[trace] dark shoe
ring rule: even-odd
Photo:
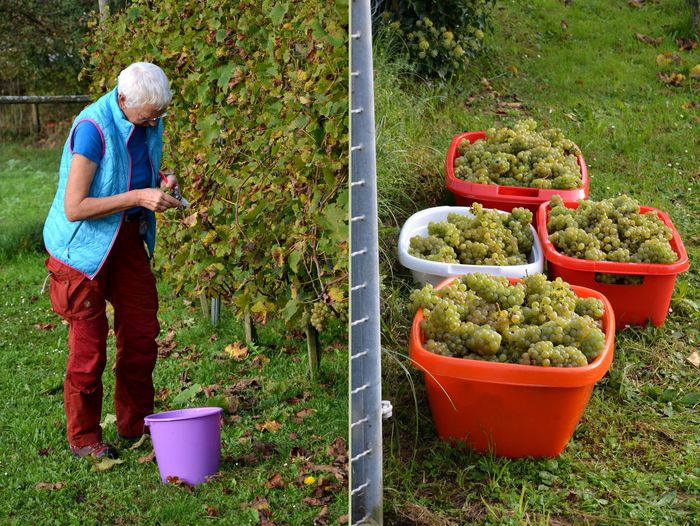
[[[99,442],[86,446],[70,446],[71,453],[76,457],[83,458],[90,456],[94,459],[100,459],[105,457],[113,459],[118,458],[118,452],[114,447],[106,443]]]

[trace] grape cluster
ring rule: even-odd
[[[550,240],[557,250],[569,256],[581,259],[621,262],[669,264],[677,260],[678,256],[669,243],[673,231],[654,213],[641,214],[639,204],[634,199],[625,195],[596,202],[587,200],[580,200],[578,208],[572,209],[565,207],[560,196],[553,196],[550,202],[550,213],[547,226]],[[618,282],[619,278],[614,274],[601,274],[596,278],[602,282]]]
[[[326,326],[326,322],[332,313],[332,309],[330,305],[322,301],[317,301],[312,306],[311,310],[310,323],[317,331],[322,332]]]
[[[532,119],[526,119],[518,122],[511,128],[487,129],[484,140],[478,140],[473,143],[463,139],[458,148],[459,155],[454,161],[454,171],[457,178],[476,183],[549,189],[569,189],[580,188],[583,184],[580,168],[577,162],[577,157],[580,153],[578,147],[557,129],[547,129],[537,132],[537,123]]]
[[[510,213],[503,213],[490,209],[484,209],[481,204],[475,203],[471,206],[472,217],[449,212],[447,221],[429,223],[427,237],[415,236],[410,239],[409,254],[422,259],[451,263],[482,265],[518,265],[527,263],[527,256],[531,250],[534,242],[530,225],[533,214],[526,208],[516,208]]]
[[[411,299],[415,310],[422,308],[424,318],[420,325],[425,339],[424,349],[440,355],[500,362],[559,367],[573,367],[585,365],[593,361],[604,349],[605,336],[599,326],[604,310],[602,302],[594,298],[578,298],[568,285],[559,278],[549,282],[543,273],[526,277],[520,282],[512,284],[506,278],[477,273],[460,277],[438,291],[429,284],[412,292]]]

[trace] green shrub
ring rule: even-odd
[[[177,290],[225,298],[241,313],[248,310],[259,323],[278,313],[292,327],[307,323],[312,304],[323,301],[340,314],[347,312],[348,210],[347,173],[348,112],[347,103],[347,3],[319,0],[236,2],[221,0],[137,0],[125,11],[109,19],[108,26],[97,31],[89,49],[91,86],[99,94],[113,87],[119,71],[131,62],[143,60],[159,64],[169,76],[174,94],[164,137],[164,166],[176,170],[183,194],[194,206],[183,212],[169,212],[161,217],[157,264]]]
[[[378,5],[375,17],[375,26],[386,28],[390,34],[396,34],[404,44],[403,49],[409,60],[415,64],[417,73],[445,78],[465,70],[469,62],[480,50],[494,0],[411,0],[404,2],[389,2]]]

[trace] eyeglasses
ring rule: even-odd
[[[167,117],[167,113],[168,112],[164,113],[158,117],[152,118],[143,118],[138,120],[138,124],[156,123],[161,119]]]

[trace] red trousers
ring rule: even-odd
[[[144,417],[153,412],[154,394],[152,375],[157,356],[156,338],[160,329],[157,317],[158,303],[156,285],[143,242],[139,235],[139,221],[123,222],[107,260],[93,280],[52,257],[47,258],[46,265],[50,273],[50,292],[52,308],[69,323],[68,347],[69,351],[64,386],[64,403],[67,422],[67,437],[70,444],[76,446],[86,446],[102,440],[101,415],[103,393],[102,376],[106,363],[108,324],[106,313],[106,300],[112,304],[114,312],[114,330],[116,342],[115,385],[114,400],[118,434],[129,437],[140,436],[144,431]]]

